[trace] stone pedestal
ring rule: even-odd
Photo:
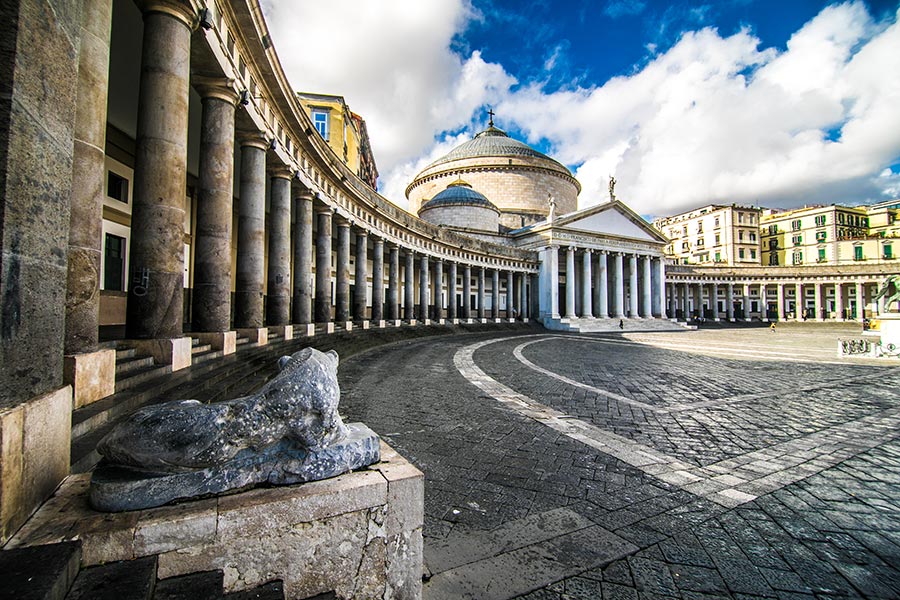
[[[294,338],[294,325],[279,325],[277,326],[272,326],[268,328],[269,332],[273,334],[281,335],[284,341],[291,340]]]
[[[399,327],[403,324],[401,320],[391,320],[386,322],[393,327]]]
[[[233,354],[236,350],[236,345],[237,331],[225,331],[223,332],[204,332],[193,334],[199,339],[202,344],[209,344],[213,350],[223,352],[223,355]]]
[[[507,321],[510,323],[515,323],[516,321],[516,319],[514,318],[509,318]]]
[[[192,362],[192,344],[190,336],[177,338],[142,340],[135,340],[133,344],[137,353],[152,356],[158,365],[170,365],[173,372],[191,366]]]
[[[113,514],[94,512],[88,505],[89,473],[70,476],[44,506],[16,535],[9,547],[21,547],[77,539],[82,541],[84,566],[159,554],[158,576],[164,578],[213,569],[222,569],[226,593],[252,588],[273,579],[283,579],[286,598],[304,598],[331,591],[341,598],[421,598],[424,485],[422,473],[382,442],[382,461],[367,469],[316,482],[257,490],[147,510]]]
[[[334,323],[329,321],[329,322],[324,323],[320,323],[317,325],[321,326],[326,334],[330,334],[334,333],[335,329],[335,325]]]
[[[299,337],[313,337],[315,334],[315,324],[302,324],[300,325],[294,325],[294,329]]]
[[[359,329],[368,330],[370,327],[370,322],[367,320],[362,320],[364,321],[359,321],[355,323],[355,327]]]
[[[338,327],[341,331],[345,331],[349,332],[353,330],[353,322],[351,321],[342,321],[337,323]]]
[[[71,435],[72,387],[66,386],[18,405],[0,410],[0,546],[6,542],[57,487],[69,472]]]
[[[892,353],[896,353],[900,348],[900,313],[885,313],[878,316],[882,349],[888,349]]]
[[[443,318],[441,318],[437,320],[437,324],[440,325],[444,325],[446,324],[446,320]]]
[[[409,319],[406,323],[410,326],[416,326],[418,322],[416,319]]]
[[[378,321],[373,321],[374,325],[374,327],[379,328],[385,328],[386,326],[386,321],[384,320],[376,320]]]
[[[251,343],[255,343],[260,346],[268,344],[268,328],[241,328],[236,331],[242,337],[247,337]]]
[[[77,409],[115,393],[115,363],[116,351],[112,349],[103,349],[93,352],[68,355],[64,357],[64,382],[73,387],[73,409]]]

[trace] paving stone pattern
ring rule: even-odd
[[[826,343],[812,336],[793,349],[806,363],[785,361],[783,347],[767,353],[760,332],[725,330],[633,340],[622,337],[498,332],[396,343],[345,360],[339,372],[345,417],[365,422],[426,473],[425,511],[426,598],[771,598],[900,598],[900,422],[897,397],[900,369],[870,364],[833,364],[833,354],[815,354]],[[697,345],[729,347],[720,357],[697,353]],[[747,347],[746,360],[733,348]]]

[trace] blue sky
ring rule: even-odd
[[[608,175],[616,175],[618,195],[643,215],[670,214],[712,202],[755,204],[778,207],[835,202],[853,204],[900,196],[900,27],[897,23],[898,2],[875,0],[838,3],[804,1],[730,0],[718,2],[461,0],[332,0],[326,12],[321,4],[291,0],[262,0],[276,48],[290,80],[298,90],[340,94],[366,120],[381,174],[380,189],[390,200],[404,206],[403,189],[419,169],[485,127],[487,105],[495,108],[497,125],[568,165],[582,183],[581,207],[605,200]]]

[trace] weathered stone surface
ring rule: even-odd
[[[73,386],[73,408],[77,409],[110,395],[115,392],[115,359],[116,351],[112,349],[103,349],[98,351],[65,356],[64,382]]]
[[[177,337],[179,338],[161,339],[137,340],[133,344],[138,353],[152,356],[158,365],[171,365],[173,372],[191,366],[192,357],[191,350],[191,338],[187,337]]]
[[[222,597],[222,589],[223,575],[221,571],[204,571],[182,576],[159,580],[154,596],[156,600],[217,600]]]
[[[265,282],[265,187],[266,141],[261,135],[254,135],[241,140],[240,199],[238,206],[238,239],[235,280],[235,308],[234,323],[237,328],[259,328],[263,326],[263,297]]]
[[[122,598],[151,600],[156,582],[157,561],[155,556],[129,561],[119,561],[86,569],[80,572],[67,596],[67,600],[118,600]]]
[[[62,543],[24,548],[0,552],[0,571],[3,575],[2,597],[20,600],[61,600],[66,597],[66,593],[76,577],[81,556],[80,544],[76,542]]]

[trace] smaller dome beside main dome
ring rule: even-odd
[[[446,185],[448,186],[432,198],[424,202],[418,212],[419,217],[426,221],[439,226],[474,230],[495,233],[499,232],[499,222],[500,210],[483,194],[473,189],[469,183],[459,178]]]
[[[437,194],[431,199],[425,202],[418,211],[420,215],[425,211],[444,206],[475,206],[487,208],[495,211],[499,214],[499,209],[485,196],[472,188],[470,184],[460,179],[448,184],[446,189]]]

